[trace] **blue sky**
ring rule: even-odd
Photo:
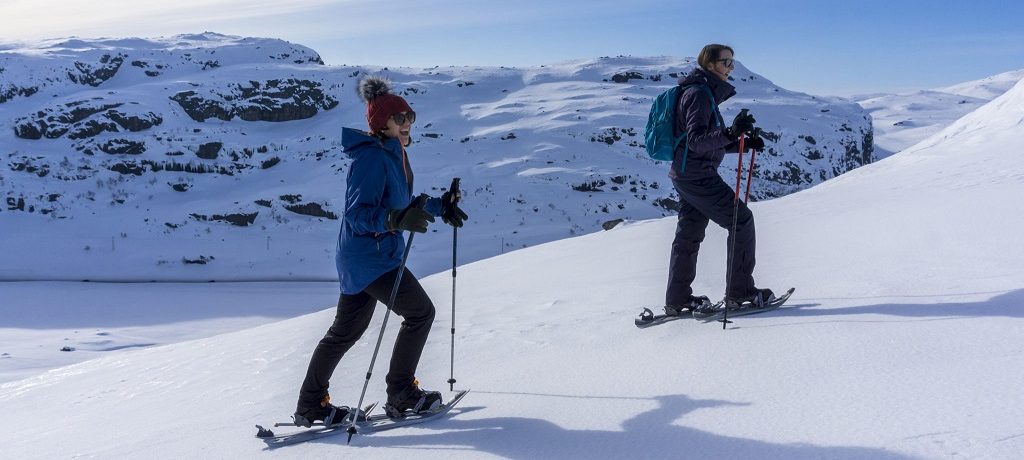
[[[276,37],[308,46],[319,52],[328,64],[369,64],[418,66],[451,65],[527,66],[602,56],[629,55],[695,56],[704,43],[717,42],[734,46],[737,58],[754,71],[789,89],[825,95],[847,95],[871,92],[899,92],[945,86],[1024,67],[1024,2],[1018,0],[958,1],[844,0],[711,1],[601,0],[580,1],[508,0],[388,0],[177,0],[172,2],[131,0],[4,0],[2,42],[71,36],[91,37],[154,36],[210,31],[234,35]]]

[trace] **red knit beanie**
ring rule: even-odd
[[[358,87],[358,92],[360,96],[367,104],[366,116],[370,132],[376,133],[386,129],[388,119],[397,113],[413,111],[408,103],[400,96],[390,93],[390,86],[388,81],[378,77],[367,77],[360,81]]]

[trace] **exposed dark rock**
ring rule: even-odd
[[[207,159],[211,160],[217,158],[218,154],[222,148],[222,142],[208,142],[210,143],[205,143],[199,146],[197,151],[196,156],[202,159]]]
[[[603,222],[602,224],[602,228],[607,231],[612,229],[619,224],[625,221],[621,218]]]
[[[45,130],[45,126],[41,127],[35,123],[19,123],[14,125],[14,131],[16,136],[23,139],[37,140],[42,138]]]
[[[120,174],[140,176],[145,172],[145,166],[136,164],[133,162],[120,162],[109,166],[110,170],[120,173]]]
[[[629,72],[617,73],[612,76],[611,80],[616,83],[625,83],[632,79],[644,79],[643,75],[637,72],[631,71]]]
[[[147,113],[142,116],[129,115],[119,111],[111,110],[106,113],[106,116],[123,128],[132,132],[136,132],[148,129],[154,126],[159,125],[163,122],[163,118],[152,112]]]
[[[184,256],[182,260],[185,265],[194,264],[204,265],[213,260],[215,260],[214,256],[205,257],[207,256],[200,255],[198,259],[192,259],[184,258]]]
[[[577,191],[584,192],[602,192],[604,191],[600,188],[606,185],[606,181],[600,179],[576,185],[572,185],[572,189]]]
[[[169,182],[169,184],[173,190],[180,192],[184,192],[191,188],[191,185],[187,183],[178,183],[170,184]]]
[[[283,195],[279,197],[280,199],[287,202],[291,204],[295,204],[303,200],[301,195]]]
[[[181,106],[192,119],[202,122],[210,118],[216,118],[227,121],[237,117],[247,121],[269,121],[276,122],[297,120],[309,118],[315,115],[321,110],[328,110],[338,106],[338,100],[323,92],[319,82],[292,79],[282,80],[275,79],[262,82],[252,81],[235,85],[228,94],[212,92],[206,96],[201,96],[194,91],[186,91],[178,93],[170,98]]]
[[[668,197],[662,197],[664,198],[659,198],[652,201],[652,204],[659,207],[671,212],[677,212],[680,210],[681,206],[679,202]]]
[[[75,129],[71,130],[68,134],[68,139],[83,139],[93,137],[103,132],[118,132],[117,124],[110,122],[104,122],[97,120],[87,120],[77,125]]]
[[[324,210],[319,203],[312,202],[312,203],[285,205],[284,208],[294,213],[316,217],[321,217],[333,220],[338,219],[338,216],[331,212]]]
[[[16,199],[13,197],[7,197],[6,202],[7,200],[8,210],[13,211],[17,210],[18,211],[25,211],[25,202],[23,197],[19,197]]]
[[[604,133],[598,134],[590,138],[591,142],[601,142],[605,143],[609,145],[613,145],[617,141],[621,140],[622,138],[617,128],[611,127],[613,128],[607,128]],[[632,135],[636,135],[634,131]]]
[[[276,157],[261,162],[261,169],[268,169],[272,167],[280,162],[280,158]]]
[[[109,154],[126,154],[137,155],[145,152],[145,143],[142,141],[135,141],[123,139],[111,139],[97,147],[102,151]]]
[[[18,96],[28,97],[38,92],[38,86],[24,87],[18,87],[13,85],[9,85],[4,89],[0,89],[0,103],[6,102]]]
[[[115,57],[108,54],[103,55],[100,59],[99,65],[92,65],[78,61],[74,63],[75,68],[77,72],[68,71],[67,76],[73,82],[96,87],[114,76],[127,56],[119,52]]]
[[[16,120],[14,129],[17,137],[28,139],[39,139],[43,137],[54,139],[66,135],[72,139],[86,139],[104,132],[118,132],[125,130],[136,132],[161,124],[164,120],[160,116],[152,112],[141,114],[130,114],[116,109],[123,106],[123,103],[98,103],[90,99],[52,106],[40,111],[31,116]]]
[[[220,221],[229,223],[236,226],[247,226],[252,224],[258,215],[258,211],[253,213],[235,213],[223,215],[217,214],[210,216],[194,213],[190,214],[190,216],[199,221]]]
[[[271,207],[272,204],[270,200],[259,199],[254,201],[255,204],[265,207]]]

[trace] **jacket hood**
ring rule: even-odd
[[[705,84],[710,88],[716,99],[716,103],[720,104],[736,94],[735,87],[727,81],[722,80],[716,76],[708,74],[704,69],[697,67],[687,75],[679,78],[678,85]]]
[[[396,139],[389,139],[383,142],[377,137],[365,131],[352,128],[343,128],[341,138],[343,150],[350,158],[354,158],[359,154],[369,148],[380,148],[387,152],[400,156],[401,147],[400,142]]]

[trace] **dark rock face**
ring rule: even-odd
[[[222,142],[211,142],[200,145],[196,153],[197,157],[204,159],[216,159],[219,153],[222,148]]]
[[[258,215],[258,211],[253,213],[235,213],[222,215],[220,214],[215,214],[210,216],[195,213],[189,215],[199,221],[220,221],[229,223],[236,226],[247,226],[252,224]]]
[[[67,75],[70,80],[76,83],[96,87],[113,77],[123,63],[127,55],[119,53],[115,56],[106,54],[101,57],[98,64],[93,65],[78,61],[74,63],[75,71],[68,71]]]
[[[316,217],[321,217],[336,221],[339,217],[330,211],[325,211],[319,203],[312,202],[301,204],[285,205],[284,208],[294,213]]]
[[[13,85],[7,85],[6,89],[0,86],[0,103],[6,102],[16,97],[21,96],[27,97],[37,93],[39,89],[38,86],[20,87]]]
[[[131,114],[128,109],[138,104],[110,103],[94,100],[83,100],[48,107],[30,116],[21,118],[15,121],[14,131],[16,136],[24,139],[59,138],[65,135],[71,139],[84,139],[93,137],[103,132],[140,131],[159,125],[163,122],[163,118],[152,112]]]
[[[612,81],[616,83],[625,83],[632,79],[644,79],[644,76],[638,72],[630,71],[631,72],[626,72],[614,74],[611,78]]]
[[[170,98],[179,104],[192,119],[201,122],[211,118],[229,121],[236,117],[246,121],[270,121],[275,122],[299,120],[309,118],[315,115],[321,110],[330,110],[338,105],[338,101],[322,91],[320,83],[307,80],[298,80],[294,79],[274,80],[263,82],[252,81],[235,85],[227,95],[212,91],[206,97],[194,91],[180,92]]]
[[[616,219],[608,221],[602,223],[602,228],[605,230],[610,230],[612,229],[616,226],[624,221],[624,219],[618,218],[620,219]]]

